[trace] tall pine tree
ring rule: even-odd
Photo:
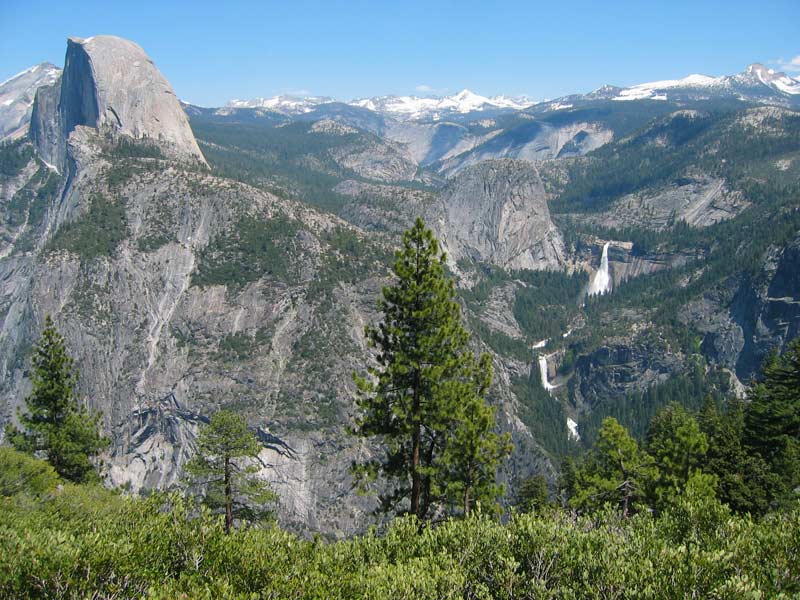
[[[187,464],[186,469],[195,482],[205,487],[205,503],[211,507],[223,509],[225,516],[225,532],[230,532],[236,518],[253,521],[262,519],[271,514],[269,506],[277,497],[266,481],[256,475],[260,467],[254,462],[262,448],[255,435],[249,430],[243,417],[232,412],[223,410],[213,414],[209,424],[200,430],[198,438],[198,454]]]
[[[99,414],[91,413],[76,397],[77,372],[74,368],[73,361],[67,354],[63,338],[56,329],[49,314],[39,341],[34,350],[32,361],[32,393],[26,398],[27,412],[19,411],[18,416],[21,430],[9,423],[5,431],[9,442],[18,450],[44,457],[62,477],[77,482],[82,482],[95,476],[96,472],[91,460],[109,443],[99,432]]]
[[[765,514],[769,507],[769,491],[775,488],[776,478],[763,458],[757,453],[748,450],[743,443],[745,412],[745,406],[742,400],[732,397],[726,401],[724,412],[718,412],[713,399],[709,395],[698,417],[698,423],[708,439],[709,445],[703,469],[718,478],[717,493],[718,498],[736,512],[757,515]]]
[[[781,356],[773,355],[767,360],[763,370],[763,381],[753,387],[748,394],[750,400],[745,415],[744,444],[752,451],[758,454],[767,464],[776,478],[768,494],[772,505],[789,505],[798,497],[796,490],[800,487],[800,337],[789,344],[787,351]]]
[[[384,287],[379,305],[384,320],[376,327],[367,327],[365,333],[370,345],[377,349],[377,366],[368,368],[368,377],[354,376],[359,391],[358,404],[361,412],[356,421],[355,433],[367,437],[377,437],[384,445],[383,454],[366,463],[354,466],[355,473],[363,479],[385,478],[389,489],[380,497],[383,510],[411,513],[421,520],[428,519],[445,506],[457,504],[467,514],[476,502],[492,503],[501,490],[493,481],[497,464],[509,451],[509,439],[495,435],[493,410],[485,405],[484,396],[491,382],[489,357],[478,359],[467,349],[469,335],[462,323],[460,307],[456,301],[453,282],[445,276],[445,257],[432,233],[418,217],[412,228],[404,233],[402,249],[397,252],[393,269],[396,279],[394,285]]]

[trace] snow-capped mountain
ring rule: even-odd
[[[301,114],[309,112],[319,105],[334,102],[336,101],[332,98],[326,97],[306,97],[291,95],[281,95],[269,98],[258,98],[250,100],[241,100],[235,99],[230,101],[226,104],[226,108],[259,108],[283,114],[292,115]]]
[[[59,77],[61,69],[49,63],[42,63],[26,70],[0,83],[0,140],[7,138],[16,138],[24,134],[27,130],[29,123],[36,90],[40,86],[53,84]]]
[[[465,89],[455,95],[440,97],[395,96],[385,96],[354,100],[350,104],[393,116],[400,119],[409,120],[415,120],[426,119],[437,120],[451,113],[467,113],[488,110],[521,110],[535,104],[526,98],[510,98],[505,96],[485,97]]]
[[[442,97],[423,96],[380,96],[356,99],[346,103],[351,106],[368,110],[396,121],[420,121],[435,122],[475,112],[519,111],[532,108],[534,112],[565,110],[584,103],[600,100],[628,101],[647,100],[679,102],[730,98],[752,102],[800,105],[800,81],[755,62],[740,74],[716,77],[696,73],[680,79],[654,81],[626,87],[606,85],[587,94],[578,94],[538,103],[525,98],[514,98],[502,95],[487,97],[465,89],[456,94]],[[243,108],[256,108],[291,116],[313,112],[322,105],[338,101],[328,97],[305,97],[284,95],[271,98],[259,98],[252,100],[231,100],[221,111]]]
[[[724,77],[717,78],[699,74],[693,74],[684,78],[676,80],[665,80],[640,84],[626,88],[619,89],[617,93],[612,99],[621,101],[645,99],[664,100],[669,99],[665,92],[668,90],[681,89],[693,89],[704,90],[716,87],[720,87],[724,85]]]
[[[760,84],[784,94],[789,95],[800,95],[800,80],[790,77],[782,72],[778,72],[759,63],[754,63],[749,66],[746,71],[731,78],[728,78],[740,84],[756,86]]]
[[[438,120],[448,115],[463,114],[488,110],[507,110],[512,111],[524,109],[535,104],[525,98],[512,98],[504,96],[486,97],[465,89],[455,95],[442,97],[392,96],[381,96],[354,100],[346,103],[351,106],[368,109],[374,112],[401,120]],[[319,106],[338,101],[328,97],[304,97],[284,95],[270,98],[258,98],[251,100],[230,100],[223,109],[257,108],[288,115],[297,115],[311,112]]]
[[[699,74],[693,74],[680,79],[654,81],[626,87],[605,85],[587,94],[576,94],[545,101],[535,105],[525,112],[536,114],[587,106],[599,101],[661,101],[679,104],[720,100],[734,100],[749,103],[781,105],[792,108],[800,108],[800,80],[794,78],[758,63],[753,63],[742,72],[734,75],[715,77]]]
[[[753,63],[744,72],[731,76],[713,77],[697,74],[693,74],[681,79],[651,82],[620,89],[611,88],[616,92],[610,99],[621,101],[646,99],[657,100],[679,100],[686,96],[701,97],[708,97],[712,95],[733,95],[743,99],[762,98],[768,96],[786,97],[800,95],[800,80],[793,79],[785,74],[766,67],[759,63]]]

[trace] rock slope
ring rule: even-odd
[[[430,211],[429,220],[437,232],[453,264],[462,259],[490,263],[506,269],[558,269],[564,264],[565,252],[562,236],[550,219],[546,192],[535,165],[524,161],[506,160],[484,161],[459,173],[443,192],[440,200]]]

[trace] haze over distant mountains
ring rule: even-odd
[[[597,101],[624,101],[647,100],[680,102],[724,98],[800,107],[800,80],[758,63],[753,63],[740,73],[728,76],[713,77],[694,73],[681,79],[648,82],[627,87],[607,85],[586,94],[574,94],[550,100],[536,101],[526,97],[510,97],[502,95],[487,97],[466,89],[455,94],[443,96],[379,96],[343,101],[325,96],[281,95],[267,98],[233,99],[219,109],[221,114],[238,109],[257,109],[288,116],[304,115],[328,104],[343,104],[368,110],[399,121],[440,121],[481,112],[497,114],[528,110],[562,110]],[[35,90],[42,85],[51,84],[58,78],[61,69],[49,63],[40,63],[0,83],[0,139],[19,136],[25,132],[32,108]]]
[[[344,103],[363,108],[402,120],[441,120],[453,115],[485,111],[519,111],[538,105],[543,105],[555,110],[573,107],[571,102],[593,100],[672,100],[728,97],[751,101],[761,99],[766,102],[800,103],[800,80],[766,67],[759,63],[754,63],[741,73],[730,76],[713,77],[695,74],[676,80],[666,80],[644,83],[625,88],[608,85],[585,95],[578,94],[552,100],[537,102],[525,97],[511,98],[503,95],[487,97],[466,89],[450,96],[382,96],[352,100]],[[269,98],[258,98],[250,100],[232,100],[226,104],[226,108],[260,108],[288,115],[308,113],[321,105],[338,102],[330,97],[283,95]]]

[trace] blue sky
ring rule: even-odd
[[[416,90],[451,93],[467,87],[486,96],[502,93],[541,99],[592,90],[606,83],[628,85],[651,80],[677,78],[693,73],[720,75],[738,72],[751,62],[786,63],[800,77],[800,1],[682,1],[592,2],[551,0],[546,2],[442,2],[406,0],[402,2],[309,2],[302,0],[235,2],[196,0],[191,2],[91,0],[79,1],[0,0],[0,81],[42,60],[62,65],[67,35],[115,34],[140,43],[183,99],[206,106],[220,105],[230,99],[298,92],[332,96],[342,99],[385,94],[414,94]]]

